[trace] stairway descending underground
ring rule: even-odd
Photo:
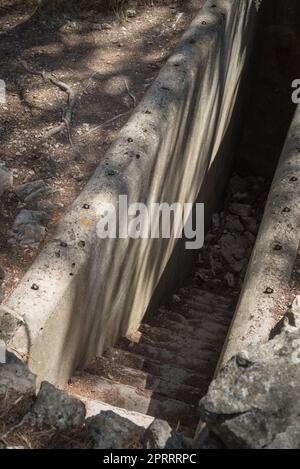
[[[155,312],[146,316],[138,331],[122,339],[101,357],[94,359],[83,372],[79,372],[70,380],[68,388],[69,393],[83,399],[88,398],[119,408],[167,420],[171,426],[184,435],[192,437],[199,421],[198,402],[205,394],[211,381],[230,325],[237,301],[236,295],[221,294],[199,285],[196,272],[190,286],[180,290],[173,298],[169,305],[160,308]]]

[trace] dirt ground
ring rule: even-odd
[[[13,174],[13,187],[0,198],[0,263],[5,273],[5,295],[9,295],[52,234],[69,206],[86,183],[121,127],[126,122],[136,103],[140,100],[202,4],[204,0],[171,0],[144,2],[126,12],[106,12],[96,7],[92,10],[80,8],[42,14],[27,2],[15,0],[0,0],[0,78],[6,82],[7,101],[5,105],[0,105],[0,160]],[[22,247],[9,234],[15,219],[22,209],[36,210],[40,203],[45,205],[50,218],[46,225],[46,235],[42,242],[35,246]],[[38,71],[48,73],[66,84],[75,92],[76,100],[69,137],[67,129],[51,138],[45,138],[49,130],[61,123],[62,113],[66,106],[68,97],[66,92],[39,76],[28,73],[21,61]],[[25,204],[17,195],[14,189],[21,184],[41,179],[49,189]],[[95,130],[101,123],[106,125]]]

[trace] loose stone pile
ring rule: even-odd
[[[48,448],[73,447],[103,449],[144,448],[183,448],[185,444],[181,438],[171,428],[166,421],[156,420],[146,429],[111,411],[103,411],[92,417],[86,419],[86,409],[84,403],[47,382],[43,382],[36,396],[36,377],[28,370],[26,365],[15,356],[10,353],[6,364],[0,365],[0,412],[1,416],[0,429],[0,448]]]
[[[228,287],[239,290],[243,282],[250,256],[255,242],[264,208],[268,188],[268,184],[263,178],[257,177],[250,177],[242,178],[235,174],[230,180],[223,211],[213,214],[212,226],[205,240],[205,244],[199,255],[199,265],[198,274],[200,279],[205,283],[210,282],[213,287],[220,286]]]

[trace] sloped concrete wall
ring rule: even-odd
[[[1,329],[7,343],[29,362],[31,369],[41,377],[62,385],[77,366],[83,365],[93,354],[100,354],[120,336],[139,325],[168,263],[178,270],[184,269],[175,262],[184,262],[186,252],[182,244],[173,239],[139,240],[100,240],[96,235],[97,211],[102,202],[117,204],[119,194],[128,195],[128,202],[169,202],[195,202],[201,192],[201,201],[207,203],[207,215],[212,211],[230,170],[232,156],[233,128],[242,118],[234,112],[239,103],[238,95],[255,21],[255,9],[253,0],[220,0],[208,1],[185,34],[177,48],[142,101],[84,190],[74,203],[52,240],[27,273],[18,287],[2,308]],[[38,285],[38,291],[31,288],[33,284]],[[172,283],[172,277],[168,276],[167,284]]]

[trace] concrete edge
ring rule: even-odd
[[[155,417],[128,410],[111,405],[98,400],[94,400],[86,397],[78,396],[75,395],[73,396],[83,402],[86,408],[86,418],[90,418],[99,414],[103,411],[111,411],[118,415],[131,421],[137,425],[146,429],[152,424],[155,419]]]
[[[0,331],[9,348],[29,362],[29,366],[39,377],[62,386],[76,367],[82,366],[94,355],[101,355],[104,349],[113,344],[120,335],[138,326],[151,300],[165,269],[178,245],[177,240],[99,240],[96,235],[96,225],[99,220],[99,206],[108,202],[117,206],[119,194],[127,195],[129,202],[195,202],[200,193],[211,211],[215,209],[217,197],[225,186],[230,172],[236,126],[240,121],[239,116],[234,116],[248,51],[253,36],[255,8],[253,0],[209,0],[188,29],[178,46],[141,102],[85,188],[60,224],[55,235],[26,274],[17,288],[0,309]],[[183,247],[175,260],[184,266],[187,253]]]
[[[300,106],[297,107],[277,168],[267,202],[256,243],[250,261],[239,301],[217,370],[218,371],[232,356],[248,346],[257,344],[268,340],[273,329],[280,319],[277,308],[289,284],[299,246],[300,236]]]

